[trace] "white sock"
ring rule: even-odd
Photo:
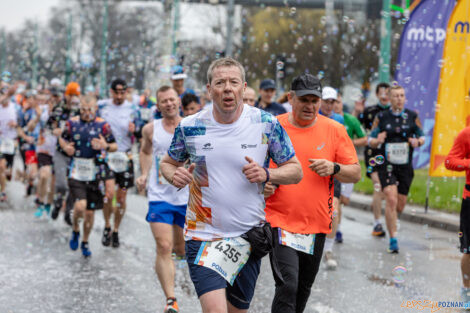
[[[340,230],[341,228],[341,224],[338,224],[337,229],[337,231],[342,231]]]
[[[378,225],[379,224],[381,224],[379,219],[375,219],[374,223],[374,227]]]
[[[326,238],[324,246],[324,251],[327,252],[332,252],[332,250],[334,242],[334,238]]]

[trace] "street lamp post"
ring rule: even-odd
[[[232,56],[233,52],[233,35],[234,5],[234,0],[228,0],[227,7],[227,35],[226,44],[225,55],[228,57]]]
[[[70,76],[72,72],[72,63],[71,59],[72,49],[72,14],[69,14],[67,29],[66,51],[65,76],[65,85],[67,85],[70,81]]]
[[[108,0],[104,0],[103,14],[102,37],[101,57],[100,62],[100,98],[104,98],[106,94],[106,71],[107,49],[108,27]]]
[[[379,82],[390,82],[390,63],[391,57],[390,53],[391,45],[391,23],[390,4],[390,0],[383,0],[383,5],[381,13],[381,26],[380,30],[381,36],[380,48],[379,71]]]

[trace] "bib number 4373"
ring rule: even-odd
[[[246,263],[250,255],[251,247],[247,241],[240,237],[226,239],[209,242],[203,242],[199,250],[198,254],[194,263],[211,269],[218,273],[232,285],[238,274]]]

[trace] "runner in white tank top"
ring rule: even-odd
[[[183,229],[185,221],[186,207],[188,200],[188,187],[178,189],[169,183],[163,176],[160,170],[160,160],[167,152],[171,144],[174,132],[182,119],[180,115],[180,99],[175,90],[167,86],[163,86],[157,92],[157,106],[162,115],[162,119],[152,121],[145,125],[142,131],[142,144],[140,154],[140,162],[142,175],[136,180],[138,188],[142,190],[147,185],[148,189],[149,209],[146,219],[149,223],[157,245],[157,253],[155,266],[156,272],[167,300],[164,312],[178,312],[179,310],[174,291],[175,266],[172,260],[172,252],[175,251],[177,255],[181,256],[185,255]]]
[[[186,205],[188,201],[188,186],[179,191],[164,178],[160,170],[159,164],[161,159],[167,152],[173,138],[173,134],[164,129],[163,124],[163,119],[162,119],[152,121],[153,125],[152,152],[152,165],[148,182],[148,194],[147,194],[149,202],[156,202],[154,201],[166,202],[173,205]]]

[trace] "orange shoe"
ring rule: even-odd
[[[179,312],[179,308],[177,303],[176,298],[168,298],[167,301],[167,303],[164,310],[164,313],[177,313]]]

